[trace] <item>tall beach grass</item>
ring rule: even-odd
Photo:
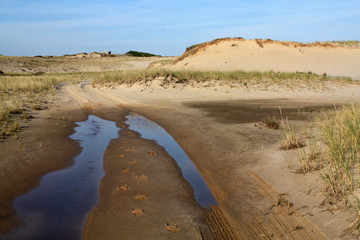
[[[282,86],[298,87],[307,86],[312,86],[315,84],[323,84],[327,82],[348,83],[358,83],[347,77],[331,77],[324,75],[318,75],[310,73],[297,73],[275,72],[271,71],[267,72],[255,71],[194,71],[184,70],[150,69],[151,70],[131,71],[119,71],[99,73],[93,80],[93,84],[106,84],[110,83],[119,84],[133,84],[140,81],[150,81],[157,77],[161,77],[169,80],[173,80],[185,83],[188,81],[202,82],[212,80],[242,83],[246,85],[257,84],[270,84]]]
[[[327,148],[327,158],[330,164],[326,172],[322,176],[325,182],[327,194],[336,199],[341,200],[347,195],[359,187],[359,181],[358,177],[360,172],[360,168],[358,168],[360,161],[360,106],[355,104],[342,106],[331,113],[323,113],[317,121]]]

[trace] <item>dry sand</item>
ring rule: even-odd
[[[201,47],[196,53],[176,62],[170,69],[210,70],[215,70],[224,71],[233,70],[256,71],[307,72],[312,72],[320,75],[324,73],[331,76],[348,76],[359,79],[360,77],[360,48],[333,47],[309,46],[285,45],[275,41],[271,42],[258,44],[256,40],[230,39],[232,38],[214,42]]]

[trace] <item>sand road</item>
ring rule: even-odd
[[[0,198],[1,218],[1,232],[20,224],[11,203],[18,196],[37,186],[42,176],[48,172],[70,166],[73,158],[81,151],[79,145],[68,137],[74,132],[75,122],[85,120],[90,114],[116,122],[120,129],[119,138],[111,141],[104,155],[104,169],[106,174],[101,181],[98,203],[88,215],[83,232],[83,239],[297,239],[351,239],[352,235],[342,236],[343,230],[349,226],[349,222],[354,216],[352,212],[341,210],[330,213],[327,206],[322,206],[322,183],[320,175],[316,172],[305,175],[295,174],[296,165],[296,151],[284,151],[279,149],[282,131],[259,127],[258,123],[268,117],[280,118],[279,106],[283,116],[295,127],[309,126],[309,121],[321,108],[352,101],[360,98],[360,86],[328,86],[327,90],[315,90],[303,89],[299,91],[280,88],[273,90],[230,88],[225,85],[209,87],[195,87],[177,82],[165,89],[162,83],[163,79],[156,79],[148,83],[138,83],[131,86],[124,85],[109,87],[92,86],[90,82],[78,84],[66,84],[59,87],[56,104],[36,115],[30,128],[24,132],[21,149],[16,139],[8,141],[0,153],[1,163],[0,178],[5,180],[0,189],[5,194]],[[154,141],[143,139],[126,124],[126,117],[129,112],[136,112],[159,124],[176,140],[198,169],[218,202],[216,206],[204,210],[194,199],[193,190],[174,161],[165,150]]]
[[[317,239],[326,239],[341,235],[339,221],[327,221],[328,215],[324,214],[316,201],[321,201],[318,194],[303,196],[307,186],[300,187],[299,183],[304,181],[302,176],[291,175],[284,165],[287,164],[286,154],[279,149],[281,131],[256,128],[253,122],[259,122],[266,117],[279,115],[279,106],[283,107],[283,114],[298,124],[306,124],[308,117],[322,107],[349,100],[348,93],[344,88],[320,94],[308,92],[300,97],[286,91],[274,95],[260,94],[249,102],[249,97],[232,94],[224,98],[220,93],[211,95],[207,89],[206,99],[199,91],[195,93],[188,89],[177,90],[179,94],[165,93],[155,86],[143,88],[136,86],[130,87],[98,88],[85,84],[63,86],[61,92],[79,105],[85,112],[117,121],[123,129],[120,138],[112,142],[105,154],[105,176],[101,183],[100,201],[88,217],[84,232],[84,239],[95,239],[100,235],[108,239],[114,239],[120,235],[130,239],[140,239],[146,237],[161,239]],[[135,132],[126,130],[127,126],[124,122],[124,116],[130,111],[137,112],[158,123],[170,133],[190,157],[214,194],[219,204],[215,208],[203,209],[194,201],[191,187],[182,177],[181,171],[165,151],[154,142],[142,139]],[[120,186],[131,186],[129,191],[117,193],[116,188]],[[130,213],[135,209],[141,209],[140,217]],[[126,154],[126,160],[119,163],[119,154]],[[167,230],[169,224],[176,225],[176,231]],[[313,175],[308,178],[318,183],[320,178]],[[145,201],[136,200],[136,196],[147,196]],[[139,176],[144,176],[145,181],[139,181]],[[329,101],[329,95],[338,97]],[[300,109],[302,113],[298,115],[294,114]],[[147,153],[156,152],[156,157]],[[342,222],[343,230],[347,224]],[[279,185],[282,192],[276,189]],[[286,175],[287,183],[283,182]]]

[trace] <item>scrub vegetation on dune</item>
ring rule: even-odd
[[[21,129],[20,125],[20,121],[26,121],[31,117],[28,113],[30,109],[38,110],[42,109],[44,104],[43,96],[46,94],[54,91],[57,80],[52,78],[29,76],[4,76],[0,78],[0,138],[4,138],[9,135],[15,133]]]
[[[96,54],[100,57],[91,57],[94,55],[82,53],[84,54],[60,56],[48,56],[24,57],[0,56],[0,70],[7,73],[29,73],[31,74],[44,72],[49,73],[63,73],[86,72],[117,70],[127,69],[132,66],[128,61],[149,61],[149,57],[160,60],[162,58],[146,55],[146,58],[141,56],[133,56],[130,54],[121,55],[117,54]],[[146,54],[138,52],[138,54]]]
[[[93,83],[94,85],[99,84],[109,84],[113,83],[120,84],[133,84],[137,82],[144,82],[151,81],[156,78],[163,78],[167,81],[173,81],[176,83],[187,83],[191,81],[197,82],[212,81],[219,81],[240,83],[245,86],[261,84],[264,85],[269,85],[287,86],[291,88],[313,86],[317,84],[324,84],[328,82],[345,83],[352,83],[357,84],[357,82],[347,77],[330,77],[325,75],[318,75],[310,73],[292,73],[280,72],[242,71],[187,71],[183,70],[179,71],[160,69],[155,70],[137,71],[118,71],[99,74],[94,78]]]
[[[156,55],[151,53],[143,52],[136,51],[130,50],[132,51],[128,51],[125,55],[129,56],[138,57],[153,57],[158,56],[160,55]]]
[[[317,75],[310,73],[291,73],[269,72],[251,71],[253,72],[239,71],[176,71],[161,69],[150,69],[151,70],[115,71],[89,72],[59,73],[44,73],[40,74],[36,73],[31,74],[27,73],[21,74],[7,73],[0,76],[0,94],[1,102],[0,109],[1,133],[3,136],[9,134],[13,128],[9,127],[9,123],[14,123],[13,116],[25,113],[30,109],[42,109],[41,97],[49,93],[54,92],[57,84],[64,82],[69,82],[92,81],[92,85],[101,85],[126,84],[130,85],[140,82],[148,82],[160,77],[165,81],[177,84],[188,84],[209,81],[221,82],[221,84],[236,84],[245,87],[260,85],[266,88],[270,86],[277,86],[288,87],[292,89],[306,87],[318,87],[323,88],[327,82],[344,83],[357,83],[350,78],[344,77],[329,77],[325,75]]]
[[[30,112],[33,110],[40,110],[45,109],[48,102],[47,95],[55,92],[57,84],[64,82],[76,82],[85,80],[89,75],[84,73],[64,74],[44,74],[40,75],[36,74],[27,74],[5,74],[0,77],[0,138],[6,138],[6,136],[13,135],[21,129],[21,123],[28,121],[31,117]]]

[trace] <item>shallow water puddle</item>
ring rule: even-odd
[[[69,168],[47,174],[43,177],[39,187],[34,189],[25,195],[19,197],[14,201],[14,205],[18,213],[24,221],[24,225],[15,230],[14,234],[6,236],[5,239],[80,239],[82,230],[87,214],[98,201],[98,193],[100,181],[104,175],[103,164],[103,155],[111,139],[117,138],[119,129],[114,122],[109,121],[90,115],[87,121],[83,122],[77,122],[76,132],[70,137],[75,140],[79,141],[83,149],[81,154],[75,158],[75,164]]]
[[[217,204],[215,199],[207,185],[202,177],[194,165],[186,154],[183,150],[173,138],[161,127],[157,124],[142,116],[135,113],[131,113],[127,118],[129,120],[125,123],[129,124],[129,129],[133,130],[141,134],[142,138],[147,139],[155,140],[159,145],[163,146],[170,156],[176,161],[182,172],[185,179],[189,182],[192,187],[194,191],[195,199],[201,206],[206,207]]]

